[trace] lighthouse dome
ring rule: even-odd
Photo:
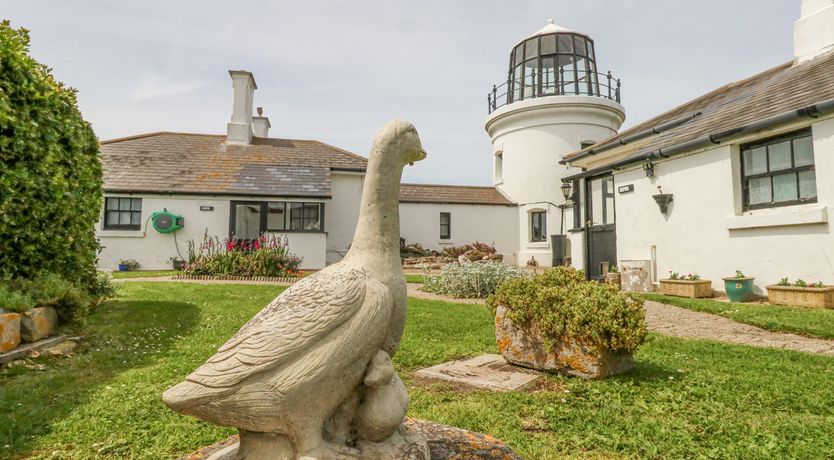
[[[507,104],[531,98],[550,96],[578,95],[602,97],[620,102],[619,81],[609,73],[602,74],[598,72],[594,40],[586,34],[558,25],[551,18],[546,25],[514,46],[510,54],[508,76],[506,83],[496,86],[489,98],[490,111]]]

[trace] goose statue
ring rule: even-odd
[[[358,222],[350,250],[343,260],[295,283],[249,321],[212,356],[183,381],[164,392],[163,399],[173,410],[241,430],[239,447],[221,454],[217,459],[273,460],[306,459],[428,459],[426,442],[403,427],[408,398],[405,388],[390,362],[398,347],[405,323],[406,288],[399,255],[399,187],[404,166],[426,158],[415,126],[403,121],[390,121],[380,130],[372,146],[365,179]]]

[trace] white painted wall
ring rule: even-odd
[[[206,232],[224,239],[229,233],[230,200],[244,200],[263,201],[263,198],[229,197],[174,196],[139,194],[133,195],[115,194],[106,194],[106,196],[129,196],[135,198],[142,198],[142,231],[102,230],[102,221],[96,224],[98,238],[102,248],[99,258],[98,267],[104,269],[116,269],[120,259],[136,259],[140,264],[140,269],[147,270],[170,269],[172,266],[170,258],[179,256],[173,233],[161,234],[155,231],[149,221],[150,214],[164,209],[184,217],[184,228],[176,233],[176,239],[181,257],[187,260],[187,241],[192,238],[198,245]],[[288,233],[291,253],[304,258],[302,267],[306,269],[319,269],[325,267],[325,249],[327,236],[323,233]],[[200,206],[214,206],[214,211],[200,211]],[[325,228],[328,225],[326,215]]]
[[[420,243],[426,248],[441,251],[446,247],[463,245],[477,241],[495,245],[498,252],[504,255],[505,263],[512,264],[516,263],[518,250],[517,241],[518,224],[517,219],[518,212],[516,207],[497,205],[440,204],[432,203],[400,203],[401,236],[406,239],[407,244]],[[451,240],[440,240],[440,212],[451,212]]]
[[[517,217],[518,231],[519,263],[524,264],[533,257],[542,265],[550,265],[552,258],[550,242],[530,242],[530,224],[529,211],[536,209],[548,211],[548,235],[560,234],[561,210],[557,207],[564,202],[560,188],[562,178],[581,171],[558,164],[564,155],[578,150],[582,142],[599,141],[615,134],[625,119],[625,109],[615,101],[593,96],[549,96],[515,102],[496,110],[487,118],[486,129],[492,140],[495,185],[513,201],[519,204]],[[577,261],[576,251],[572,258]],[[500,160],[495,156],[500,153]]]
[[[651,245],[657,248],[657,270],[660,278],[666,277],[669,271],[698,274],[713,281],[713,289],[723,290],[722,277],[734,274],[736,269],[756,278],[757,291],[762,295],[764,286],[775,283],[786,276],[792,281],[800,277],[809,282],[823,281],[827,284],[834,284],[834,236],[827,221],[834,199],[834,138],[834,118],[812,124],[819,203],[741,212],[741,200],[738,144],[722,146],[691,155],[672,158],[655,164],[655,177],[647,178],[640,167],[615,174],[615,185],[634,184],[634,192],[616,195],[618,260],[651,259]],[[660,184],[664,193],[673,193],[674,200],[667,215],[663,216],[652,198]],[[760,133],[757,138],[765,138],[777,133]],[[789,132],[786,126],[780,132]]]
[[[327,241],[326,256],[327,264],[335,263],[342,259],[349,248],[353,238],[358,219],[362,190],[365,174],[336,172],[334,171],[331,176],[331,192],[332,198],[325,206],[325,225],[327,232]]]

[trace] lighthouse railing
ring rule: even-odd
[[[487,97],[489,114],[499,108],[521,100],[545,97],[579,95],[599,97],[621,102],[621,80],[614,77],[610,71],[606,73],[592,72],[586,72],[567,70],[567,76],[563,67],[558,70],[538,73],[534,70],[524,75],[520,75],[514,78],[511,74],[504,83],[493,85]]]

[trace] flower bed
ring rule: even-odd
[[[250,241],[238,241],[232,238],[221,241],[218,237],[210,237],[206,234],[198,248],[193,240],[188,242],[188,261],[185,268],[185,275],[202,276],[224,276],[254,278],[259,277],[282,278],[295,278],[301,275],[300,267],[302,259],[291,254],[289,250],[288,239],[278,236],[262,234],[258,239]]]
[[[647,332],[642,302],[635,296],[618,292],[614,286],[584,280],[582,272],[566,267],[557,267],[534,277],[509,280],[501,285],[487,303],[496,314],[496,335],[499,348],[507,362],[539,370],[560,372],[587,378],[601,378],[630,370],[632,353],[643,341]]]

